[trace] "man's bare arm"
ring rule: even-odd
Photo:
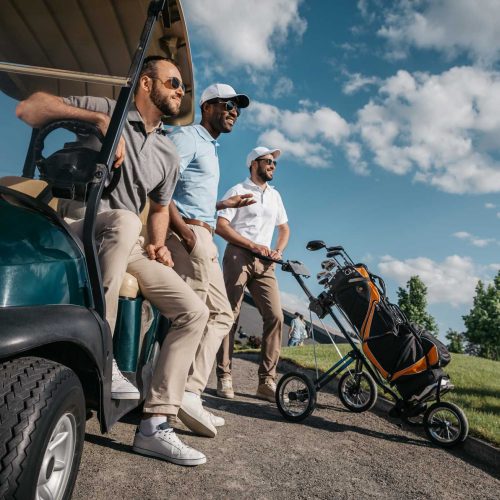
[[[145,247],[148,256],[151,260],[155,260],[170,267],[174,264],[169,250],[165,245],[169,223],[169,205],[161,205],[150,200],[150,207],[147,222],[149,243]]]
[[[42,92],[36,92],[26,99],[18,103],[16,110],[17,117],[32,127],[39,128],[48,122],[59,119],[76,119],[90,122],[96,124],[105,134],[109,123],[109,117],[103,113],[91,111],[66,104],[60,97]]]
[[[218,217],[217,222],[216,233],[230,243],[247,249],[253,252],[266,256],[270,256],[271,250],[266,246],[257,244],[242,236],[230,226],[230,221],[222,217]]]
[[[110,117],[104,113],[89,110],[69,105],[64,102],[62,98],[42,92],[36,92],[26,99],[18,103],[16,110],[16,116],[23,121],[32,127],[39,128],[51,121],[63,119],[72,119],[85,121],[96,124],[105,136],[110,122]],[[123,163],[125,155],[125,143],[122,136],[119,142],[115,156],[114,166],[118,167]]]
[[[216,210],[222,210],[228,208],[240,208],[254,204],[257,202],[253,199],[253,195],[250,193],[245,193],[247,194],[234,195],[224,200],[218,201],[216,203]]]
[[[276,246],[274,250],[272,251],[270,256],[275,259],[281,259],[284,251],[289,241],[290,231],[288,223],[285,223],[277,226],[278,230],[278,234]]]

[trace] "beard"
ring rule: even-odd
[[[272,180],[273,178],[273,173],[271,172],[272,173],[267,172],[266,168],[265,167],[261,167],[259,166],[256,173],[260,180],[264,181],[262,182],[267,182]]]
[[[168,96],[163,95],[156,85],[154,83],[150,95],[150,99],[155,106],[161,111],[163,115],[168,116],[175,116],[179,113],[180,107],[180,102],[170,100]]]

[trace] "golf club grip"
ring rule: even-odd
[[[261,254],[255,252],[251,252],[255,257],[261,260],[262,260],[279,264],[279,265],[283,265],[285,262],[282,260],[272,259],[271,257],[265,256]]]

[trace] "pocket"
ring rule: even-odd
[[[192,255],[197,251],[199,243],[199,238],[195,231],[190,227],[190,229],[192,232],[195,238],[195,243],[192,249],[189,251],[185,245],[183,239],[182,242],[184,247],[190,256],[194,256]]]

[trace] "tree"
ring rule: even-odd
[[[496,360],[500,360],[500,269],[491,285],[485,286],[482,281],[479,281],[476,287],[476,294],[473,301],[473,305],[468,315],[463,316],[466,329],[465,334],[467,341],[477,347],[479,356]]]
[[[447,346],[448,350],[453,353],[457,353],[462,354],[465,352],[464,343],[465,338],[464,334],[456,331],[450,328],[447,332],[445,337],[450,342]]]
[[[434,318],[426,311],[427,305],[427,288],[418,276],[412,276],[406,285],[406,289],[400,287],[397,292],[398,298],[398,304],[401,309],[406,315],[410,321],[419,325],[427,330],[431,333],[436,336],[438,332],[437,324]]]

